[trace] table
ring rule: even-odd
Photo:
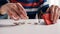
[[[31,24],[26,24],[20,25],[22,24],[13,26],[1,26],[0,29],[0,34],[60,34],[60,20],[58,20],[57,23],[56,23],[52,25],[40,25],[42,24],[34,25],[33,23]],[[13,22],[13,19],[12,21],[9,19],[4,19],[0,20],[0,26],[4,21],[4,24],[3,25],[8,22],[5,21],[9,21]],[[33,21],[38,22],[38,20],[37,19],[33,20],[35,19],[30,20],[32,19],[28,20],[25,20],[25,21],[29,22],[27,21],[31,22],[35,22]],[[41,18],[40,21],[40,22],[44,22]],[[7,23],[10,25],[13,23]],[[20,20],[23,21],[24,21],[24,20]],[[1,22],[2,22],[2,23],[1,24]],[[6,25],[7,25],[7,24],[6,24]]]

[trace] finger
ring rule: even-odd
[[[18,8],[20,13],[26,18],[28,18],[27,15],[27,14],[23,7],[18,3],[17,2],[17,6]]]
[[[10,17],[15,20],[18,20],[19,18],[19,16],[15,14],[10,13],[10,11],[8,11],[11,16]]]
[[[17,6],[18,6],[19,10],[21,9],[22,10],[21,12],[25,13],[27,16],[26,11],[20,3],[17,3]],[[23,11],[24,11],[24,12]]]
[[[59,9],[59,18],[60,16],[60,7]]]
[[[58,17],[59,17],[58,13],[59,11],[58,6],[55,6],[54,15],[53,14],[54,19],[53,17],[53,23],[56,23]]]
[[[28,18],[24,17],[25,16],[21,14],[23,13],[19,13],[17,8],[11,7],[9,5],[9,8],[12,8],[10,9],[16,12],[16,14],[20,14],[17,16],[20,16],[21,19],[26,19]]]
[[[17,20],[19,19],[19,16],[15,13],[17,12],[15,12],[9,8],[8,11],[8,12],[12,19]]]
[[[27,18],[22,15],[20,15],[21,19],[29,19]]]
[[[7,5],[11,10],[15,11],[17,11],[18,10],[16,4],[17,3],[9,3],[11,4]],[[13,9],[14,9],[15,10],[13,10]]]
[[[53,18],[55,6],[53,4],[50,8],[51,16],[51,21],[53,21]]]
[[[14,7],[8,6],[12,11],[16,12],[16,14],[20,14],[18,11],[20,11],[18,9]],[[21,15],[19,15],[19,16],[20,16]]]

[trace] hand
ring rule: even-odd
[[[60,14],[60,8],[57,6],[52,5],[52,6],[48,8],[46,12],[50,12],[51,16],[51,21],[54,23],[56,23],[59,18]]]
[[[3,14],[7,13],[10,17],[11,18],[15,20],[22,19],[28,19],[28,18],[27,14],[25,10],[20,3],[8,3],[4,5],[1,7],[1,14]]]

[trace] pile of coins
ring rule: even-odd
[[[15,25],[20,25],[29,24],[38,25],[40,23],[34,22],[36,23],[32,23],[20,22],[14,22]]]

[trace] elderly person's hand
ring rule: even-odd
[[[54,5],[53,5],[47,9],[46,12],[43,12],[42,9],[38,15],[39,18],[43,18],[45,22],[49,25],[49,24],[53,24],[56,23],[60,16],[60,8],[58,6]]]
[[[55,23],[56,23],[59,18],[60,14],[60,8],[57,6],[53,5],[47,9],[47,12],[50,12],[51,16],[52,17],[50,17],[52,22]]]
[[[4,5],[1,7],[1,9],[0,13],[2,14],[6,14],[7,13],[10,17],[11,18],[16,20],[21,19],[28,19],[28,18],[27,14],[25,10],[20,3],[8,3]]]

